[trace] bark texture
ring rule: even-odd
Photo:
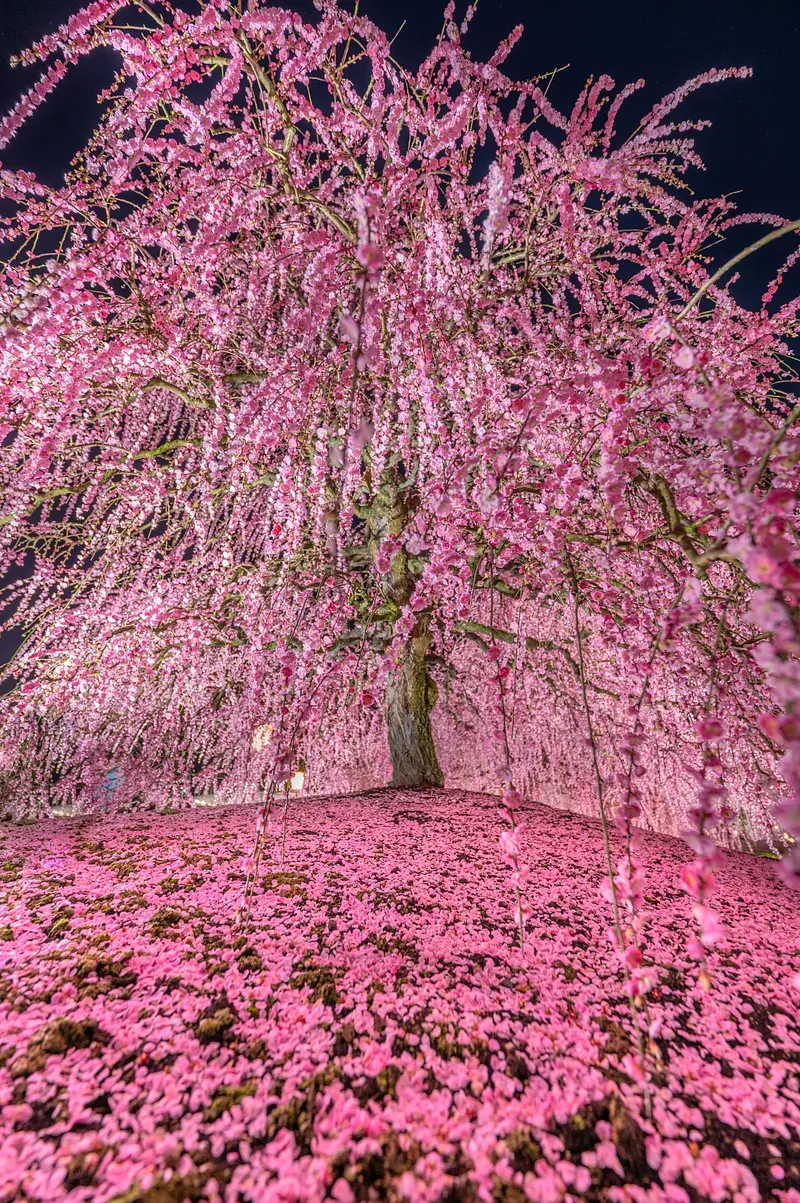
[[[387,703],[388,740],[392,765],[391,786],[401,788],[420,788],[443,787],[444,777],[439,763],[430,720],[431,712],[438,698],[438,688],[426,669],[425,655],[430,639],[427,633],[410,639],[403,658],[389,684]]]
[[[405,788],[443,787],[444,778],[438,759],[430,719],[431,712],[438,698],[438,688],[427,670],[426,655],[431,642],[428,613],[420,613],[400,661],[389,682],[387,701],[387,733],[392,766],[391,786]],[[386,470],[370,505],[356,510],[367,523],[369,556],[374,560],[381,545],[391,536],[401,537],[414,513],[415,495],[410,482],[400,478],[399,455]],[[381,589],[386,602],[387,616],[392,623],[410,602],[418,579],[403,545],[393,554],[387,570],[381,573]]]

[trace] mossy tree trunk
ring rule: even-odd
[[[444,777],[439,762],[430,719],[432,710],[438,698],[438,688],[428,672],[425,656],[430,640],[429,634],[425,631],[410,638],[402,658],[389,683],[387,698],[387,716],[388,740],[392,765],[391,786],[402,788],[427,788],[444,786]]]
[[[428,614],[420,614],[396,668],[389,679],[387,694],[387,734],[392,766],[391,786],[406,788],[442,787],[444,778],[438,759],[431,722],[431,712],[438,698],[438,689],[430,674],[426,657],[431,641]],[[367,523],[369,551],[373,561],[382,543],[391,536],[402,536],[414,512],[414,493],[394,463],[385,474],[371,504],[359,511]],[[381,588],[390,611],[396,616],[408,607],[417,579],[406,550],[402,547],[392,557],[388,571],[382,574]]]

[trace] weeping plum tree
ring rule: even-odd
[[[0,403],[4,630],[25,622],[4,711],[4,770],[29,797],[46,777],[60,797],[86,798],[112,763],[121,769],[119,796],[173,798],[199,781],[226,778],[238,787],[285,780],[299,753],[318,765],[345,739],[371,740],[386,721],[395,785],[437,785],[443,780],[430,720],[442,686],[480,716],[476,738],[508,786],[515,762],[559,724],[590,737],[600,804],[613,795],[625,830],[640,816],[647,779],[667,753],[688,767],[697,859],[689,890],[702,909],[713,829],[741,806],[783,800],[783,827],[799,827],[800,680],[797,671],[800,576],[795,528],[800,447],[788,340],[797,332],[797,302],[777,294],[796,257],[794,225],[771,215],[738,215],[729,199],[695,199],[685,175],[700,164],[690,122],[672,114],[700,84],[747,76],[747,70],[709,71],[655,105],[625,141],[615,133],[620,105],[642,85],[590,79],[568,116],[555,110],[537,81],[514,83],[500,69],[521,31],[515,30],[486,64],[470,58],[449,4],[441,37],[416,73],[400,67],[378,27],[324,0],[314,23],[256,0],[192,3],[96,1],[19,59],[44,65],[41,79],[0,125],[1,147],[79,58],[105,46],[120,59],[95,134],[59,188],[3,168]],[[737,260],[712,259],[710,248],[744,223],[762,222],[789,252],[756,313],[741,307],[727,287]],[[444,737],[457,755],[458,723]]]

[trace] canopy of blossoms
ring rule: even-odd
[[[798,303],[779,287],[796,257],[796,221],[738,213],[729,199],[696,199],[684,179],[701,161],[682,104],[698,86],[747,75],[746,69],[707,72],[658,103],[624,142],[614,131],[620,108],[641,85],[590,80],[568,115],[556,111],[537,82],[515,83],[501,70],[519,29],[483,64],[466,53],[449,4],[441,38],[415,74],[395,63],[388,38],[372,23],[325,0],[314,23],[263,4],[96,1],[20,58],[43,67],[41,79],[0,124],[1,148],[80,57],[110,46],[120,61],[95,134],[59,188],[1,168],[0,527],[5,632],[25,622],[3,711],[2,769],[19,807],[96,801],[110,767],[118,771],[116,798],[172,804],[211,785],[241,799],[284,783],[302,760],[314,789],[375,782],[403,775],[409,722],[429,784],[447,775],[502,784],[510,816],[519,793],[570,797],[579,809],[615,806],[623,830],[643,819],[672,831],[693,823],[696,860],[688,885],[710,945],[714,930],[703,904],[714,846],[707,832],[735,822],[757,836],[800,835],[800,569],[796,529],[799,445],[790,340],[798,330]],[[733,267],[711,251],[733,226],[761,224],[759,244],[781,237],[787,258],[754,313],[730,294]],[[787,881],[797,880],[800,860],[791,850],[780,864]]]

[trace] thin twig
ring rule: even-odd
[[[800,230],[800,219],[772,231],[747,247],[725,263],[700,287],[677,317],[671,320],[675,322],[681,321],[692,308],[701,300],[708,290],[716,284],[729,270],[751,254],[779,238],[796,230]]]
[[[614,877],[609,833],[602,782],[586,684],[586,674],[579,618],[579,599],[576,573],[570,553],[565,551],[572,586],[574,621],[578,650],[581,690],[599,806],[605,854],[613,908],[615,933],[617,938],[620,955],[625,952],[625,943],[621,925],[619,905]],[[645,1046],[639,1018],[632,995],[628,997],[642,1071],[646,1074]],[[645,1113],[649,1116],[651,1112],[651,1102],[648,1084],[645,1076],[643,1083]],[[625,977],[629,976],[628,970],[623,961]]]

